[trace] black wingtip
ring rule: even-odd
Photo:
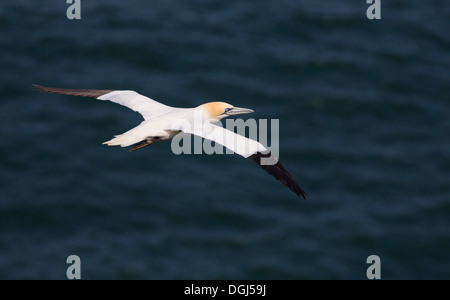
[[[48,87],[32,84],[32,86],[40,91],[48,93],[59,94],[76,96],[89,97],[97,98],[101,96],[114,91],[115,90],[110,90],[88,89],[78,89],[60,88]]]
[[[258,152],[248,157],[256,162],[259,166],[274,177],[281,182],[286,186],[300,198],[302,197],[306,199],[307,194],[297,183],[290,174],[279,161],[274,164],[270,165],[261,165],[261,158],[271,158],[271,152],[265,154]]]

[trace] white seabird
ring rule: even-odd
[[[225,147],[246,158],[250,158],[266,171],[286,186],[298,196],[306,199],[306,194],[279,161],[272,165],[261,164],[261,158],[268,158],[272,156],[267,148],[258,142],[237,134],[224,128],[210,123],[229,116],[254,112],[250,109],[240,108],[224,102],[209,102],[193,108],[178,108],[165,105],[142,95],[134,91],[126,90],[69,89],[63,88],[55,88],[33,85],[37,89],[44,92],[77,96],[91,97],[101,100],[108,100],[127,107],[141,114],[144,120],[141,124],[122,134],[115,136],[112,140],[102,143],[111,146],[119,145],[123,147],[132,146],[130,152],[143,148],[157,141],[169,140],[181,132],[197,135],[220,144]],[[207,131],[197,129],[193,126],[195,114],[201,114],[203,123],[207,123],[209,130]]]

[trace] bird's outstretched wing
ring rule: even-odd
[[[86,89],[78,89],[56,88],[33,85],[34,87],[43,92],[76,96],[91,97],[101,100],[107,100],[127,107],[134,111],[138,112],[143,116],[145,120],[148,120],[165,113],[169,112],[172,108],[142,95],[134,91],[126,90],[121,91],[119,90],[108,90]]]
[[[205,123],[203,127],[198,129],[194,128],[186,123],[171,129],[176,130],[180,130],[186,133],[193,134],[215,142],[246,158],[249,158],[258,164],[263,169],[286,186],[298,196],[305,198],[307,194],[305,192],[297,183],[290,174],[278,160],[273,164],[261,164],[261,158],[270,158],[271,154],[266,147],[256,141],[237,134],[224,128],[213,124]]]

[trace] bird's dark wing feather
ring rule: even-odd
[[[38,85],[33,85],[35,88],[43,92],[59,94],[78,96],[88,97],[92,97],[97,98],[108,93],[113,92],[113,90],[109,90],[87,89],[78,89],[58,88],[46,87]]]
[[[261,165],[261,157],[269,157],[271,156],[270,152],[266,154],[260,153],[262,152],[258,152],[248,157],[256,162],[259,166],[274,177],[281,182],[286,186],[298,196],[306,199],[306,193],[296,182],[288,171],[284,167],[279,161],[275,164],[271,165]]]

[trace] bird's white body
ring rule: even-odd
[[[192,125],[194,122],[194,112],[200,113],[198,109],[188,108],[171,108],[163,114],[144,121],[137,126],[122,134],[116,136],[111,140],[104,143],[111,146],[118,145],[125,147],[130,146],[150,137],[156,137],[162,141],[171,139],[182,130],[176,130],[174,126],[178,123],[179,120],[184,120]]]
[[[133,91],[114,91],[96,98],[100,100],[108,100],[128,107],[140,113],[144,117],[144,121],[136,127],[122,134],[116,136],[111,140],[104,143],[111,146],[118,145],[124,147],[130,146],[150,137],[157,138],[162,141],[172,139],[181,130],[173,130],[180,120],[193,124],[196,116],[202,116],[202,121],[206,121],[206,115],[201,107],[191,108],[179,108],[168,106],[147,97],[141,95]]]

